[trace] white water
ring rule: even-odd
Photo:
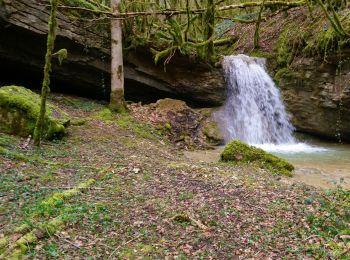
[[[253,145],[266,151],[271,153],[286,154],[292,154],[305,153],[309,154],[314,153],[320,153],[329,151],[329,149],[321,147],[310,145],[305,143],[297,142],[299,143],[283,144],[253,144]]]
[[[214,116],[218,123],[223,133],[226,142],[233,139],[241,140],[252,145],[257,146],[269,152],[288,153],[310,153],[327,151],[327,149],[308,145],[304,143],[297,143],[293,135],[294,128],[290,122],[290,117],[287,113],[281,98],[280,92],[265,69],[265,59],[250,57],[242,54],[235,56],[228,56],[224,57],[223,65],[227,87],[227,99],[222,109],[215,113]]]

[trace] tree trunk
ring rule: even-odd
[[[262,12],[264,8],[264,6],[265,0],[263,0],[258,16],[257,23],[256,21],[256,26],[254,36],[254,47],[255,49],[259,48],[259,35],[260,25],[262,18]]]
[[[111,22],[111,84],[110,107],[111,109],[117,111],[123,110],[125,108],[124,95],[124,69],[123,64],[122,41],[122,35],[121,22],[120,20],[112,19]],[[118,10],[121,0],[112,0],[111,3],[112,12],[115,14],[119,12]]]
[[[49,88],[50,82],[51,63],[53,48],[54,50],[54,44],[56,36],[56,32],[57,24],[56,16],[58,1],[56,0],[51,0],[51,10],[48,24],[47,49],[45,58],[44,75],[42,86],[41,99],[40,112],[36,124],[34,132],[34,143],[37,147],[40,145],[45,117],[46,109],[46,100],[50,90]]]

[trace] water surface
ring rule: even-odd
[[[273,154],[286,159],[295,166],[295,176],[287,180],[287,182],[302,182],[314,186],[324,188],[335,188],[338,186],[345,188],[350,189],[350,144],[343,144],[326,142],[311,138],[308,137],[307,140],[291,144],[273,145],[269,144],[257,145],[259,147]],[[220,147],[214,150],[204,151],[186,152],[185,155],[189,158],[197,161],[210,162],[218,162],[223,147]]]

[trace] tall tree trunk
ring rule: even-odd
[[[112,19],[111,22],[111,84],[110,107],[113,110],[120,111],[125,108],[124,95],[124,71],[123,64],[122,41],[122,35],[121,22],[120,20]],[[119,11],[119,6],[122,0],[112,0],[111,3],[112,12],[115,14]]]
[[[43,127],[45,118],[46,108],[46,100],[50,90],[49,88],[50,82],[51,63],[53,48],[54,50],[54,44],[56,36],[56,32],[57,24],[56,16],[58,1],[56,0],[51,0],[51,9],[48,26],[47,49],[45,59],[44,72],[44,76],[42,85],[41,98],[40,112],[37,120],[34,132],[34,144],[39,147],[43,131]]]

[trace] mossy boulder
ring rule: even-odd
[[[294,170],[294,166],[285,160],[274,155],[270,154],[259,148],[254,147],[237,140],[233,140],[225,146],[224,150],[221,154],[221,161],[228,162],[232,161],[230,162],[257,163],[261,167],[270,170],[272,173],[280,175],[292,176],[292,171]]]
[[[33,134],[37,117],[40,110],[40,96],[26,88],[17,86],[6,86],[0,88],[0,132],[26,137]],[[43,137],[46,139],[61,138],[65,133],[65,128],[69,123],[68,115],[57,107],[49,103],[48,102],[44,125],[44,133]]]

